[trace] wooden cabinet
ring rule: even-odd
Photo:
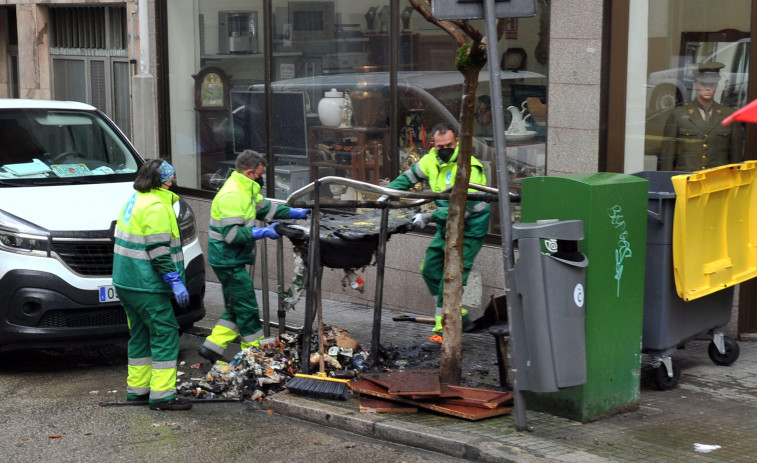
[[[387,155],[389,143],[389,128],[343,128],[319,126],[314,126],[309,129],[310,151],[310,177],[311,181],[321,177],[320,168],[330,168],[336,170],[337,175],[341,172],[351,179],[378,184],[382,176],[382,169],[388,169],[389,165]],[[350,149],[346,150],[347,145]]]

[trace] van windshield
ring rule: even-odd
[[[67,183],[92,183],[133,180],[139,166],[138,159],[120,134],[98,113],[93,111],[25,108],[0,110],[0,186],[11,186],[15,184],[32,184],[39,185]]]

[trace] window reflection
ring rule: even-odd
[[[216,191],[233,167],[236,154],[247,148],[271,152],[275,169],[275,196],[281,198],[319,176],[339,175],[379,184],[397,176],[405,164],[429,150],[428,132],[435,123],[445,121],[456,125],[460,115],[463,77],[455,68],[456,44],[450,36],[415,12],[406,0],[399,5],[397,114],[391,114],[389,79],[391,59],[388,5],[371,6],[350,1],[272,1],[272,20],[264,22],[262,2],[241,2],[229,0],[200,0],[192,4],[178,0],[168,0],[168,20],[173,159],[185,187]],[[508,131],[507,156],[512,159],[512,178],[545,173],[547,38],[548,1],[540,0],[538,17],[511,19],[499,49],[503,58],[502,109]],[[496,186],[493,153],[492,102],[486,68],[478,85],[474,153],[486,166],[489,185]],[[271,73],[272,86],[270,120],[266,109],[264,44],[269,32],[272,40]],[[208,85],[195,90],[185,76],[197,76],[209,69],[221,69],[223,79],[207,78]],[[198,24],[199,35],[194,39],[200,56],[186,56],[188,24]],[[389,139],[392,125],[398,127],[398,140]],[[330,119],[322,113],[326,107],[337,108]],[[228,90],[227,99],[220,96],[220,87]],[[485,31],[483,20],[475,26]],[[198,92],[194,102],[188,96]],[[274,30],[265,31],[266,23]]]
[[[749,54],[751,42],[749,29],[750,1],[732,1],[714,15],[711,8],[689,8],[691,2],[680,1],[650,2],[646,94],[646,117],[644,123],[644,163],[637,162],[641,153],[627,150],[626,157],[631,157],[631,165],[643,165],[645,170],[667,170],[694,171],[743,160],[744,134],[742,124],[736,123],[724,127],[720,123],[728,114],[747,103]],[[718,67],[717,78],[708,83],[698,84],[697,78],[702,68]],[[629,137],[633,137],[633,127],[639,123],[634,118],[633,108],[629,106]],[[639,63],[629,63],[630,69]]]

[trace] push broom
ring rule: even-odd
[[[310,375],[298,373],[286,384],[286,388],[293,393],[311,397],[338,400],[347,400],[349,392],[349,379],[329,378],[325,372],[323,338],[323,325],[321,304],[316,301],[317,307],[319,370],[315,375]]]
[[[319,213],[319,182],[317,178],[314,183],[315,189],[314,209],[311,214],[311,226],[308,262],[309,280],[309,306],[315,305],[317,314],[318,336],[319,371],[314,375],[303,374],[297,373],[294,378],[287,382],[286,388],[293,393],[316,398],[347,400],[349,392],[349,379],[330,378],[325,373],[322,307],[320,293],[320,276],[322,272],[319,249],[320,236]],[[307,351],[305,344],[311,342],[308,334],[303,340],[303,352]],[[313,320],[306,315],[306,326]],[[309,363],[309,355],[303,360]]]

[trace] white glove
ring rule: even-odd
[[[377,201],[381,202],[385,201],[389,199],[389,196],[387,195],[381,195],[383,196],[379,197]]]
[[[415,228],[423,229],[431,220],[431,213],[418,213],[413,216],[413,224]]]

